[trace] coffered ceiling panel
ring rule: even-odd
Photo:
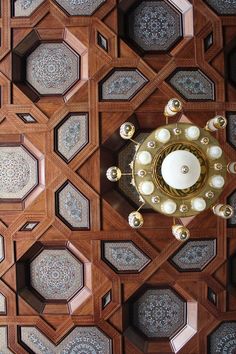
[[[236,353],[236,217],[227,221],[216,218],[209,209],[194,217],[180,220],[190,228],[191,238],[183,244],[176,240],[171,233],[172,219],[146,208],[142,209],[144,224],[140,229],[131,229],[127,221],[129,213],[139,208],[142,202],[132,183],[130,164],[135,154],[135,144],[120,138],[119,129],[124,122],[129,121],[135,126],[134,141],[142,142],[152,130],[165,124],[163,111],[167,101],[174,96],[183,102],[183,112],[170,119],[173,124],[180,120],[204,128],[208,120],[216,115],[227,116],[228,128],[215,134],[225,153],[227,162],[236,160],[236,85],[235,66],[236,10],[235,1],[195,0],[17,0],[9,1],[1,0],[0,93],[0,352],[4,354],[50,353],[123,354],[160,353],[199,354]],[[220,202],[228,202],[236,212],[236,183],[234,175],[229,175]],[[111,166],[118,166],[126,174],[116,185],[106,179],[106,169]]]

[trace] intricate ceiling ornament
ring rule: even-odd
[[[123,175],[130,175],[132,184],[139,195],[139,199],[141,204],[137,211],[130,213],[128,219],[131,227],[138,228],[142,226],[144,222],[143,218],[139,211],[144,205],[148,205],[153,210],[170,217],[174,217],[174,224],[172,228],[173,235],[179,240],[184,241],[188,239],[190,235],[189,230],[180,224],[176,224],[175,218],[183,218],[195,216],[207,209],[212,208],[214,214],[227,219],[233,216],[233,209],[230,205],[216,204],[222,192],[227,178],[227,171],[235,174],[235,162],[227,164],[224,152],[218,142],[210,133],[219,129],[225,128],[227,121],[223,116],[217,116],[208,121],[204,129],[189,123],[178,122],[174,124],[168,124],[168,119],[182,110],[182,103],[177,99],[171,99],[166,106],[164,113],[167,124],[158,128],[152,132],[140,143],[132,139],[135,133],[135,126],[129,122],[124,123],[120,128],[120,135],[123,139],[133,141],[137,147],[134,157],[130,162],[131,172]],[[118,167],[112,166],[107,171],[107,178],[113,182],[120,180],[122,173]]]
[[[67,250],[49,250],[45,249],[30,263],[30,269],[31,285],[40,295],[49,300],[66,300],[75,294],[75,292],[83,286],[83,264],[77,259]]]
[[[165,1],[158,1],[143,1],[132,11],[130,13],[128,17],[128,32],[129,38],[139,46],[142,50],[149,51],[168,51],[182,36],[182,17],[180,12],[173,6]]]
[[[149,338],[168,338],[172,336],[184,325],[186,321],[185,310],[185,302],[175,294],[175,292],[170,289],[167,288],[163,289],[149,289],[134,303],[133,308],[133,325],[139,329],[142,332]]]
[[[80,78],[79,67],[79,56],[74,52],[64,43],[41,43],[29,56],[27,59],[26,70],[26,78],[29,84],[41,95],[61,95],[66,91]]]
[[[37,160],[22,146],[1,146],[0,149],[0,199],[5,199],[9,200],[22,199],[38,184],[38,171]]]
[[[63,9],[67,11],[69,15],[76,15],[89,16],[93,14],[106,0],[55,0]]]
[[[33,327],[20,327],[21,340],[26,346],[36,354],[47,353],[53,354],[60,353],[66,354],[75,353],[83,353],[112,354],[111,341],[102,331],[97,328],[93,326],[80,326],[82,327],[77,327],[63,340],[57,345],[55,345],[42,334],[37,328]]]

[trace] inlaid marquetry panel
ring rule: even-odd
[[[168,338],[172,336],[182,328],[186,323],[185,308],[185,304],[184,300],[180,298],[170,289],[148,289],[133,305],[133,326],[137,327],[139,330],[149,338],[157,337],[162,338],[166,337]]]
[[[75,352],[96,353],[111,354],[112,352],[111,341],[102,331],[95,327],[85,327],[76,327],[59,345],[55,345],[50,341],[41,333],[36,328],[32,327],[20,327],[20,333],[21,341],[30,349],[36,354],[40,354],[48,352],[55,354],[61,352],[59,353],[69,354]]]
[[[146,84],[148,80],[144,77],[140,71],[134,69],[124,70],[120,70],[116,69],[107,76],[100,84],[100,96],[102,100],[123,100],[127,101],[134,97],[137,92]]]
[[[27,57],[26,66],[26,80],[40,95],[53,95],[62,94],[70,88],[76,81],[80,79],[79,68],[79,58],[68,46],[63,43],[42,43]]]
[[[214,100],[215,95],[214,94],[214,84],[201,70],[181,69],[176,72],[168,81],[172,87],[186,99],[189,100]]]

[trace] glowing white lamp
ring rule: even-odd
[[[139,184],[139,189],[140,193],[142,193],[144,195],[151,195],[154,191],[154,183],[150,181],[144,181]]]
[[[223,187],[225,183],[225,181],[223,177],[219,175],[215,175],[213,176],[212,176],[209,183],[210,183],[210,186],[216,189],[220,189],[223,188]]]
[[[212,146],[208,148],[207,153],[208,157],[211,159],[216,160],[214,159],[218,159],[222,156],[222,152],[223,153],[221,148],[218,146]]]
[[[138,159],[139,163],[143,165],[147,165],[151,163],[152,161],[152,156],[150,152],[146,151],[143,151],[138,154]]]
[[[191,201],[192,209],[196,211],[200,212],[206,209],[206,200],[205,202],[204,198],[198,197],[199,198],[195,198]]]
[[[160,142],[162,143],[166,143],[170,140],[171,136],[171,135],[168,129],[164,128],[157,130],[155,134],[155,138]]]
[[[161,207],[163,212],[170,215],[174,213],[176,211],[177,207],[176,203],[172,200],[169,199],[162,203]]]
[[[200,129],[196,126],[192,126],[190,127],[185,130],[185,134],[188,140],[197,140],[199,138],[200,134]]]

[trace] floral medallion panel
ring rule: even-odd
[[[206,100],[215,100],[215,85],[201,70],[197,69],[182,69],[177,71],[168,79],[168,83],[181,95],[187,100],[191,101]]]
[[[130,11],[127,17],[128,36],[130,40],[144,51],[168,51],[182,36],[182,17],[180,12],[168,2],[161,0],[153,0],[151,1],[145,1],[137,2],[137,6]]]
[[[205,2],[214,10],[220,15],[235,15],[236,13],[236,4],[235,0],[206,0]]]
[[[129,101],[145,86],[148,81],[148,79],[141,74],[139,70],[133,69],[129,69],[125,70],[125,69],[119,70],[121,69],[116,69],[109,73],[108,75],[100,84],[100,100],[120,100]]]
[[[6,312],[6,299],[4,295],[0,293],[0,314],[5,314]]]
[[[4,240],[2,236],[0,234],[0,262],[1,262],[3,261],[5,257],[4,246]]]
[[[236,191],[228,197],[228,204],[231,205],[231,206],[234,210],[234,214],[228,221],[228,226],[232,226],[235,227],[236,225]]]
[[[138,300],[134,302],[132,311],[133,315],[132,316],[133,326],[137,328],[148,338],[169,338],[176,334],[186,323],[186,302],[181,298],[172,290],[168,288],[158,289],[147,289]]]
[[[55,129],[55,149],[58,154],[64,159],[68,162],[72,160],[77,154],[88,142],[88,113],[70,113]]]
[[[30,350],[36,354],[46,354],[44,353],[57,354],[61,353],[66,354],[78,353],[95,354],[112,354],[112,343],[111,339],[106,336],[101,330],[93,326],[85,327],[77,327],[65,338],[57,345],[55,345],[40,332],[37,328],[33,327],[20,327],[20,338],[21,342],[27,346]]]
[[[218,353],[227,354],[233,353],[232,354],[236,352],[236,322],[224,322],[210,335],[208,339],[209,347],[209,354],[214,354]]]
[[[236,150],[236,114],[234,113],[229,113],[227,116],[227,123],[228,121],[227,128],[227,140]]]
[[[0,146],[0,199],[9,200],[20,200],[24,199],[29,192],[38,184],[38,167],[37,160],[22,146]]]
[[[116,270],[115,271],[120,273],[125,272],[131,273],[134,272],[139,272],[144,269],[150,261],[150,258],[143,253],[133,242],[127,242],[129,241],[123,242],[115,241],[113,242],[109,241],[103,243],[103,257],[104,261],[108,263],[112,267]]]
[[[171,258],[171,262],[181,271],[201,271],[213,260],[216,255],[216,240],[214,239],[210,240],[206,240],[202,239],[202,240],[191,241],[187,241],[181,249]]]
[[[46,0],[16,0],[14,3],[14,16],[17,17],[24,17],[29,16]]]
[[[69,15],[74,15],[74,16],[78,15],[83,16],[89,16],[93,14],[102,4],[106,2],[106,0],[55,0],[59,6],[60,5]]]
[[[73,185],[69,182],[66,182],[56,193],[56,209],[57,215],[67,226],[73,230],[88,229],[90,228],[90,207],[89,202],[85,196]]]
[[[132,143],[128,142],[120,151],[118,155],[118,166],[124,174],[125,173],[130,173],[131,171],[130,164],[135,154],[135,145]],[[119,190],[123,193],[126,198],[128,197],[135,205],[139,207],[140,206],[139,195],[137,192],[135,187],[131,184],[132,176],[130,175],[125,175],[119,180],[118,184]],[[141,143],[146,137],[147,137],[148,133],[141,133],[136,136],[135,135],[135,140]],[[144,206],[143,210],[144,209],[149,207],[148,206]]]
[[[3,354],[13,354],[13,353],[8,347],[8,330],[6,326],[1,326],[0,329],[0,353]]]
[[[64,43],[42,43],[27,57],[26,64],[26,81],[41,95],[63,95],[73,84],[79,80],[80,76],[80,72],[79,68],[80,64],[80,58],[69,46]]]
[[[77,259],[67,250],[45,249],[30,263],[30,279],[31,285],[44,299],[51,300],[67,300],[73,296],[83,285],[83,264]]]

